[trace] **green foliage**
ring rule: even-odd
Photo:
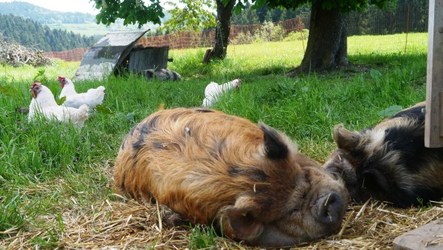
[[[284,36],[285,36],[283,27],[280,25],[274,25],[274,23],[266,21],[259,29],[255,32],[254,37],[256,41],[267,42],[275,41],[279,41],[283,40]]]
[[[44,82],[48,82],[48,79],[45,73],[46,73],[46,72],[44,68],[42,68],[38,70],[37,73],[34,78],[34,81]]]
[[[24,216],[19,209],[21,204],[19,195],[11,194],[7,196],[3,196],[4,194],[0,193],[0,232],[4,232],[7,230],[15,230],[23,226],[25,222]],[[6,237],[6,234],[0,234],[0,239]],[[0,175],[0,184],[4,184],[5,180],[1,179]]]
[[[197,225],[191,229],[191,232],[189,240],[189,249],[216,249],[216,238],[217,236],[215,230],[211,227]]]
[[[11,15],[0,15],[0,34],[3,33],[3,38],[7,41],[15,42],[27,47],[39,49],[46,51],[56,51],[67,50],[75,48],[79,48],[88,47],[94,43],[94,38],[77,35],[72,32],[68,32],[60,29],[56,30],[51,30],[48,26],[44,26],[30,19],[23,19],[23,18]]]
[[[175,2],[167,2],[172,7],[169,13],[171,16],[171,18],[165,22],[162,28],[171,31],[179,31],[184,30],[201,31],[207,28],[215,27],[216,23],[214,14],[209,10],[213,8],[213,0],[182,0],[179,7],[179,4]]]
[[[150,4],[146,6],[146,3],[141,0],[124,0],[120,1],[108,0],[94,0],[96,8],[100,11],[96,17],[97,23],[101,23],[109,25],[114,22],[119,18],[123,19],[125,25],[133,24],[137,24],[140,26],[149,22],[156,24],[160,24],[161,22],[160,18],[164,17],[163,9],[161,5],[159,0],[150,0]]]
[[[96,8],[100,10],[99,14],[96,17],[98,23],[109,25],[115,23],[120,17],[125,25],[136,24],[140,27],[145,24],[151,22],[155,24],[160,24],[163,17],[164,17],[163,8],[160,4],[160,0],[151,0],[149,4],[140,0],[124,0],[120,1],[94,0],[96,4]],[[185,30],[190,30],[199,31],[216,25],[215,17],[210,10],[213,6],[213,2],[210,0],[200,0],[196,1],[184,0],[179,3],[171,1],[167,2],[173,8],[169,11],[171,18],[165,22],[163,27],[161,27],[161,32],[167,32]]]
[[[348,14],[349,22],[347,26],[348,35],[380,34],[389,34],[407,32],[427,32],[428,18],[428,12],[429,8],[427,0],[419,0],[411,1],[397,0],[395,6],[390,6],[387,8],[381,9],[373,5],[371,5],[366,9],[362,11],[353,11]]]
[[[247,25],[256,24],[260,22],[257,14],[256,10],[251,7],[253,6],[249,3],[247,3],[247,4],[242,11],[238,12],[234,12],[234,14],[232,17],[232,22],[233,24],[242,25]]]
[[[284,30],[281,25],[276,25],[271,22],[265,22],[263,26],[262,26],[252,34],[248,31],[239,33],[232,39],[231,44],[250,44],[254,42],[261,42],[282,41],[306,41],[308,37],[309,30],[305,29],[301,32],[294,31],[286,35]]]
[[[254,42],[254,36],[248,31],[244,32],[241,32],[236,35],[231,41],[232,44],[249,44]]]

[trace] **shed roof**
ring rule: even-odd
[[[89,49],[85,54],[73,78],[75,80],[101,80],[111,74],[115,69],[129,54],[132,48],[135,44],[148,30],[144,31],[120,32],[112,32],[107,34]]]

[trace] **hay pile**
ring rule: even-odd
[[[170,215],[171,211],[164,207],[158,207],[154,204],[140,204],[135,201],[116,195],[110,200],[101,200],[91,204],[82,204],[75,199],[71,197],[70,209],[64,211],[61,217],[56,215],[48,215],[42,216],[43,225],[36,225],[23,231],[17,231],[12,229],[8,232],[0,232],[11,237],[0,239],[0,249],[27,249],[36,248],[36,242],[41,244],[42,241],[53,242],[43,248],[85,249],[189,249],[193,231],[192,227],[186,226],[174,227],[161,218],[166,218]],[[296,249],[341,249],[345,250],[358,249],[385,249],[392,248],[393,241],[396,237],[430,222],[443,217],[443,203],[434,203],[430,206],[418,208],[400,209],[394,208],[383,202],[370,200],[363,204],[351,204],[345,216],[340,232],[335,235],[313,242],[300,245]],[[210,249],[258,249],[218,236]],[[112,179],[112,170],[107,163],[103,170],[106,174],[108,179]],[[57,227],[57,233],[52,229]],[[63,186],[61,182],[56,186]]]
[[[132,200],[127,200],[118,197],[113,201],[108,200],[92,204],[88,207],[73,206],[71,210],[64,212],[62,218],[63,224],[63,233],[59,236],[56,247],[70,249],[138,249],[142,248],[181,249],[189,248],[189,239],[192,230],[188,227],[173,227],[158,218],[168,212],[166,209],[152,205],[139,204]],[[312,243],[301,245],[299,249],[382,249],[391,248],[394,238],[406,232],[439,218],[443,215],[443,204],[436,203],[429,207],[404,209],[396,209],[378,201],[369,201],[364,204],[350,206],[344,220],[342,230],[336,235]],[[38,238],[43,239],[51,237],[51,231],[42,231],[36,228],[35,230],[31,229],[26,232],[18,232],[12,237],[4,239],[1,245],[8,249],[15,249],[32,248],[34,239]],[[223,238],[216,238],[216,249],[252,249],[251,247]],[[60,223],[60,219],[47,217],[48,223]]]

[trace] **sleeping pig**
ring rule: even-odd
[[[191,223],[211,225],[223,235],[253,245],[267,247],[288,246],[330,235],[338,231],[347,207],[348,195],[343,183],[319,167],[317,163],[297,151],[296,147],[285,135],[270,127],[263,124],[257,126],[248,120],[213,110],[177,108],[154,113],[134,127],[124,140],[120,148],[115,164],[115,187],[118,192],[140,200],[155,201],[168,207],[175,212],[177,216]]]
[[[406,109],[370,128],[359,132],[352,132],[339,125],[335,127],[333,134],[337,147],[324,166],[326,170],[343,178],[351,197],[357,201],[364,201],[372,197],[379,200],[390,202],[399,207],[404,207],[427,204],[430,200],[440,200],[443,195],[443,148],[425,148],[424,142],[425,104],[422,102],[410,108]]]

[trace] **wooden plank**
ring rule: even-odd
[[[443,0],[429,0],[429,15],[428,38],[427,76],[426,105],[425,136],[425,147],[443,147],[443,78]]]
[[[443,249],[443,223],[442,219],[438,219],[430,223],[408,232],[394,239],[393,246],[393,250],[434,250]]]

